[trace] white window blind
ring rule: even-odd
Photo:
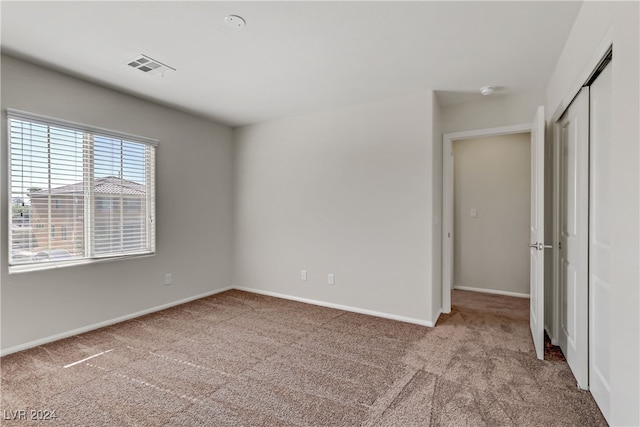
[[[8,108],[9,148],[9,192],[10,196],[9,255],[10,271],[26,271],[56,266],[88,262],[99,259],[155,253],[155,151],[158,141],[150,139],[41,116]]]

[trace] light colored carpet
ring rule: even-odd
[[[593,426],[606,424],[589,393],[578,390],[574,379],[562,357],[547,361],[536,360],[528,328],[528,300],[454,290],[452,313],[442,316],[436,328],[430,328],[237,291],[228,292],[1,358],[1,425],[128,426],[548,426],[556,425]],[[29,419],[33,410],[55,411],[55,421],[9,420],[22,410]],[[105,352],[76,365],[72,363]]]

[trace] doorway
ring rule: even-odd
[[[532,129],[530,124],[518,125],[487,129],[448,133],[443,135],[443,234],[442,238],[443,256],[443,313],[451,313],[451,294],[455,272],[455,233],[454,224],[455,220],[454,189],[454,156],[453,145],[455,141],[462,141],[488,137],[497,137],[507,135],[529,133]],[[479,217],[483,212],[470,210],[469,216]]]
[[[530,132],[453,141],[454,177],[454,266],[453,284],[454,289],[529,298],[529,248],[522,243],[529,239],[530,191],[530,168],[531,164]]]

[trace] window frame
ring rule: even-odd
[[[8,150],[7,162],[8,206],[8,230],[6,242],[8,247],[7,255],[9,274],[45,270],[63,267],[126,259],[154,256],[156,251],[156,196],[155,192],[156,184],[156,153],[159,141],[155,139],[127,133],[28,112],[7,107],[6,114],[7,146]],[[12,195],[12,172],[13,166],[11,128],[11,120],[22,121],[40,125],[56,127],[75,132],[79,132],[91,135],[91,146],[92,152],[95,144],[94,137],[112,138],[126,142],[143,144],[153,150],[149,153],[145,148],[145,171],[146,175],[145,187],[146,195],[142,200],[146,200],[147,211],[146,216],[148,232],[146,234],[147,243],[144,250],[139,252],[125,252],[103,255],[93,253],[93,248],[96,232],[93,226],[95,215],[94,205],[98,195],[93,192],[93,176],[89,179],[90,191],[90,197],[83,202],[84,210],[83,216],[84,226],[83,237],[85,244],[91,247],[91,252],[86,246],[84,257],[68,260],[12,264],[12,231],[13,220],[11,199]],[[83,175],[92,174],[95,158],[92,154],[89,166],[83,164]],[[52,208],[56,206],[51,200]]]

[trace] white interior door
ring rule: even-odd
[[[605,417],[609,421],[610,384],[609,367],[610,295],[611,290],[610,277],[610,266],[611,252],[609,194],[610,154],[612,112],[611,107],[612,67],[610,63],[590,86],[590,170],[589,251],[589,388]]]
[[[544,134],[545,130],[544,115],[544,106],[539,106],[531,128],[531,205],[530,230],[530,326],[536,353],[538,359],[544,359],[544,232]]]
[[[589,87],[584,87],[578,94],[560,120],[560,203],[559,282],[559,319],[558,342],[581,389],[588,389],[588,241],[589,138]]]

